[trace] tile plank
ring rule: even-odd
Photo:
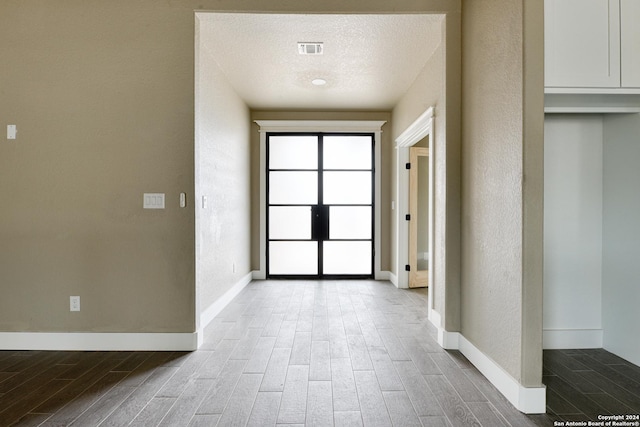
[[[301,332],[299,331],[295,333],[295,337],[293,347],[291,352],[290,363],[292,365],[309,365],[310,363],[311,350],[312,336],[311,332]]]
[[[244,426],[249,419],[262,379],[262,374],[242,374],[230,399],[220,418],[219,423],[222,426]]]
[[[421,427],[422,425],[418,417],[406,392],[404,391],[384,391],[382,392],[391,419],[394,426],[413,427]]]
[[[287,348],[275,348],[273,350],[266,369],[260,389],[263,392],[280,392],[284,390],[284,386],[291,353],[291,349]]]
[[[277,421],[279,423],[291,424],[292,423],[305,423],[306,411],[309,369],[309,365],[289,365],[283,393]]]
[[[282,392],[264,392],[260,391],[257,395],[246,427],[265,427],[274,426],[277,421],[278,413],[282,396]]]
[[[379,427],[392,425],[391,420],[387,411],[384,399],[381,391],[378,385],[377,380],[373,371],[354,371],[357,392],[364,426],[374,426]]]
[[[311,346],[311,353],[309,379],[312,381],[331,381],[331,369],[330,346],[328,341],[312,341]]]
[[[360,411],[360,406],[356,390],[354,372],[351,366],[351,360],[347,358],[342,359],[331,359],[332,381],[333,403],[334,411]]]
[[[333,427],[333,408],[331,386],[331,381],[309,381],[308,387],[307,406],[306,425],[310,426],[319,427],[325,426],[329,427]]]
[[[456,426],[480,426],[478,421],[469,408],[460,398],[453,387],[447,381],[443,375],[429,375],[425,377],[429,386],[450,422]]]
[[[444,415],[431,389],[428,387],[425,379],[411,361],[399,361],[394,364],[406,391],[415,408],[416,412],[419,416],[435,416]]]
[[[232,394],[246,364],[246,360],[228,360],[219,377],[217,378],[197,410],[195,414],[221,414],[226,406],[228,401]]]
[[[363,423],[361,413],[360,411],[334,411],[334,423],[335,427],[362,427]]]

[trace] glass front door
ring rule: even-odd
[[[373,211],[374,204],[373,135],[303,134],[268,134],[267,142],[267,276],[271,278],[371,278],[373,274]]]

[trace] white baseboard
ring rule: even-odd
[[[191,351],[197,349],[197,333],[101,333],[79,332],[0,332],[0,350],[40,350],[63,351]]]
[[[380,272],[376,272],[374,279],[380,281],[391,281],[391,277],[392,273],[389,271],[378,271]]]
[[[546,413],[546,390],[545,386],[532,388],[523,386],[500,366],[476,347],[458,332],[449,332],[444,330],[441,325],[441,315],[434,310],[429,310],[429,319],[438,330],[438,342],[441,347],[450,350],[459,350],[493,385],[520,411],[527,414]]]
[[[459,338],[460,334],[456,332],[449,332],[445,330],[442,326],[441,317],[440,313],[433,309],[428,310],[428,318],[433,325],[437,328],[437,341],[440,346],[445,349],[450,350],[459,350]]]
[[[203,331],[216,316],[250,283],[254,278],[254,274],[259,276],[259,272],[253,272],[249,273],[243,277],[226,292],[200,314],[197,346],[200,347],[204,338]]]
[[[398,281],[397,274],[396,276],[393,272],[389,271],[389,280],[394,286],[398,287]]]
[[[441,317],[440,313],[435,310],[430,308],[428,311],[428,318],[429,320],[436,328],[440,329],[442,328]]]
[[[545,329],[543,332],[543,349],[580,349],[603,348],[603,329]]]
[[[529,414],[546,413],[546,387],[524,387],[498,364],[467,340],[463,335],[459,334],[459,350],[490,382],[519,410],[524,413]]]

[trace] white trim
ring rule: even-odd
[[[343,132],[347,133],[352,132],[373,132],[380,131],[382,127],[387,121],[361,121],[339,120],[306,120],[302,121],[298,120],[254,120],[260,126],[260,132]]]
[[[265,178],[266,170],[266,132],[326,132],[357,133],[374,132],[375,166],[375,172],[374,176],[375,182],[374,196],[375,200],[374,231],[374,250],[376,255],[374,259],[374,270],[373,275],[376,280],[387,280],[381,271],[380,263],[381,245],[381,143],[382,127],[387,121],[361,121],[339,120],[326,121],[322,120],[254,120],[259,125],[260,141],[260,257],[260,267],[253,278],[266,279],[266,182]]]
[[[426,111],[421,114],[410,126],[401,133],[396,140],[397,147],[408,147],[412,146],[431,132],[432,124],[432,119],[434,115],[434,107],[429,107]]]
[[[640,113],[640,107],[625,107],[621,106],[615,107],[569,107],[544,107],[544,113],[551,114],[556,113],[560,114],[571,113],[598,114],[615,114],[619,113],[624,114]]]
[[[253,271],[241,278],[241,279],[200,314],[199,323],[200,327],[198,337],[198,347],[200,347],[204,338],[203,331],[216,316],[253,280]]]
[[[396,275],[393,272],[389,271],[389,280],[394,286],[398,287],[398,279]]]
[[[545,386],[529,388],[523,386],[500,366],[476,347],[458,332],[449,332],[442,329],[441,314],[431,308],[428,313],[428,319],[437,329],[437,339],[440,346],[449,350],[459,350],[493,385],[520,411],[526,413],[546,413],[546,390]]]
[[[396,193],[398,198],[395,211],[396,219],[396,259],[397,279],[394,284],[399,288],[408,288],[408,273],[403,269],[409,260],[408,245],[409,227],[404,217],[409,211],[409,178],[404,165],[409,162],[409,148],[425,137],[429,135],[429,219],[430,223],[429,244],[429,252],[430,256],[428,285],[432,287],[434,275],[433,261],[435,254],[433,243],[434,218],[433,211],[434,207],[433,200],[435,192],[434,171],[434,158],[435,154],[433,140],[433,119],[435,111],[434,107],[430,107],[421,114],[412,124],[405,129],[395,141],[397,150],[396,179],[397,186]],[[433,292],[428,292],[428,307],[433,309]]]
[[[477,348],[462,335],[458,333],[459,346],[459,350],[490,382],[520,411],[527,414],[546,413],[546,387],[524,387],[508,373],[503,368]]]
[[[582,349],[603,348],[603,329],[545,329],[543,332],[543,349]]]
[[[391,282],[392,273],[389,271],[380,271],[376,274],[375,279],[375,280],[384,281],[389,281]]]
[[[441,328],[442,326],[440,313],[435,310],[431,308],[429,308],[428,313],[428,320],[437,328]]]
[[[564,87],[544,87],[544,94],[615,94],[619,95],[632,94],[640,94],[640,88],[594,88],[572,87],[568,88]]]
[[[266,229],[267,225],[266,218],[266,181],[265,177],[266,173],[266,132],[263,132],[261,126],[260,131],[260,151],[259,186],[260,190],[259,199],[260,226],[259,231],[259,235],[260,245],[259,250],[260,254],[259,263],[259,269],[255,274],[262,280],[266,279],[266,247],[267,243],[266,238]],[[256,121],[260,127],[260,122]]]
[[[197,349],[198,333],[102,333],[80,332],[0,332],[0,350],[39,350],[62,351],[192,351]]]

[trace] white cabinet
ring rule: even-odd
[[[620,37],[610,35],[619,33],[619,0],[545,0],[545,87],[620,87]]]
[[[631,88],[631,87],[640,88],[640,0],[620,0],[621,34],[621,86]]]
[[[622,88],[640,88],[640,4],[640,0],[545,0],[545,87],[550,88],[597,88],[604,92],[609,89],[614,93]],[[576,89],[567,91],[576,93]]]

